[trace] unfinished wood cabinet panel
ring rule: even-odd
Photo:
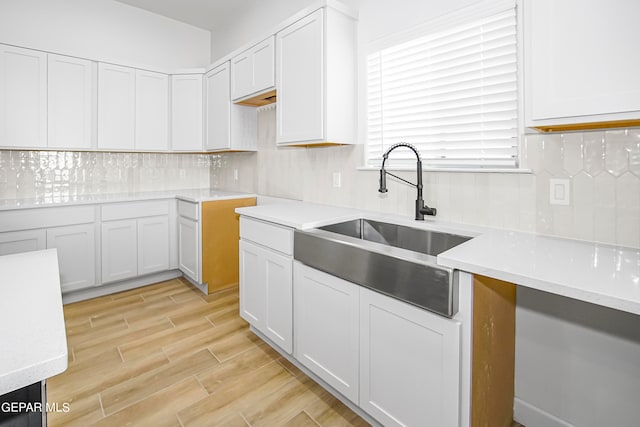
[[[471,427],[511,427],[513,420],[515,354],[515,325],[516,285],[483,276],[474,276],[473,314],[473,339]]]
[[[239,215],[234,212],[237,207],[254,206],[256,203],[256,198],[247,198],[206,202],[202,202],[202,283],[208,283],[208,292],[212,293],[222,289],[237,286],[239,280],[238,276],[239,266]]]

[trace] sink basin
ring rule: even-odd
[[[306,230],[296,230],[294,234],[294,259],[322,271],[447,317],[451,317],[457,313],[457,275],[453,270],[436,265],[436,256],[440,253],[467,241],[469,237],[365,219],[359,219]]]
[[[364,219],[355,220],[319,227],[319,229],[343,235],[404,249],[429,255],[436,256],[441,253],[471,239],[470,237],[421,229],[400,225]]]

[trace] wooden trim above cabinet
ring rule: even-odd
[[[579,123],[567,124],[549,125],[539,126],[533,126],[530,128],[546,133],[557,132],[578,131],[617,128],[638,127],[640,126],[640,119],[633,119],[629,120],[606,121],[600,122]]]
[[[483,276],[474,276],[473,303],[472,395],[471,404],[471,427],[510,427],[513,422],[514,382],[515,368],[515,325],[516,285]]]
[[[234,212],[237,207],[256,206],[256,197],[203,202],[201,210],[202,238],[202,283],[208,283],[208,294],[230,287],[237,286],[239,279],[239,215]]]

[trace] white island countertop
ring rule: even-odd
[[[4,256],[0,256],[0,315],[2,351],[0,351],[0,395],[13,391],[61,373],[67,369],[68,358],[66,337],[58,267],[57,251],[53,249]]]
[[[629,248],[546,236],[523,232],[505,231],[470,225],[449,223],[431,217],[419,222],[406,217],[302,202],[273,204],[235,209],[242,215],[299,229],[306,229],[363,217],[420,228],[470,236],[474,238],[437,256],[438,265],[502,280],[535,289],[640,315],[640,249]]]

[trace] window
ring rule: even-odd
[[[518,96],[516,14],[515,5],[511,2],[496,5],[489,10],[478,11],[461,13],[455,24],[444,27],[440,22],[440,30],[420,34],[402,42],[367,55],[367,106],[368,112],[366,158],[366,166],[380,167],[383,152],[394,143],[408,142],[419,148],[424,166],[436,168],[514,168],[518,166]],[[414,166],[413,152],[398,150],[393,153],[393,166]]]

